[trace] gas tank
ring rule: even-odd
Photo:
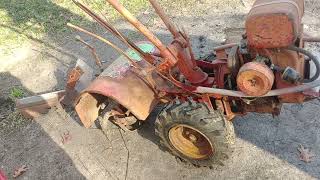
[[[247,17],[245,26],[246,28],[247,37],[249,46],[256,48],[273,48],[286,47],[290,45],[294,44],[295,40],[299,37],[302,31],[301,19],[304,13],[304,0],[257,0],[254,4]]]

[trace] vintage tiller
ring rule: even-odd
[[[183,160],[199,166],[209,166],[214,163],[219,162],[227,158],[230,152],[230,145],[234,142],[235,138],[233,127],[231,120],[237,115],[244,115],[249,112],[279,114],[283,103],[299,103],[319,97],[319,59],[304,48],[305,42],[317,42],[320,38],[313,38],[304,34],[301,20],[304,13],[304,0],[257,0],[247,16],[245,24],[245,31],[240,42],[228,44],[213,48],[214,55],[201,59],[196,59],[191,47],[189,36],[183,28],[178,29],[168,18],[155,0],[148,0],[173,36],[173,40],[167,47],[163,43],[116,0],[107,0],[122,16],[147,38],[148,42],[133,43],[103,18],[78,1],[74,0],[75,4],[131,49],[131,53],[125,52],[106,39],[100,36],[74,25],[69,26],[88,35],[98,39],[111,46],[121,53],[128,61],[124,63],[118,63],[116,72],[106,69],[83,90],[79,94],[75,101],[75,108],[84,126],[89,128],[97,119],[104,128],[108,122],[112,122],[125,129],[131,129],[147,119],[157,105],[162,104],[162,110],[158,113],[155,125],[155,133],[160,139],[160,144],[166,147],[170,152]],[[99,59],[90,45],[78,38],[82,42],[91,49],[100,67]],[[78,79],[74,79],[73,83],[73,87]]]

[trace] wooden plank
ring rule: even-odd
[[[51,108],[57,105],[60,101],[63,96],[64,96],[65,92],[64,90],[60,90],[62,91],[58,91],[39,95],[28,97],[21,99],[16,100],[16,107],[21,113],[21,114],[27,118],[35,118],[39,116],[48,112],[50,108]]]

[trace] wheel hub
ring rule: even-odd
[[[180,124],[173,127],[169,130],[169,139],[174,148],[176,149],[185,156],[192,159],[206,159],[213,155],[214,153],[214,149],[208,138],[202,133],[196,129],[192,127],[187,125]]]

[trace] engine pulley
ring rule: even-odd
[[[245,64],[241,67],[237,76],[237,83],[238,89],[242,91],[244,93],[251,96],[260,96],[264,95],[272,89],[272,86],[274,82],[274,75],[272,71],[269,67],[262,63],[254,62],[250,62]]]

